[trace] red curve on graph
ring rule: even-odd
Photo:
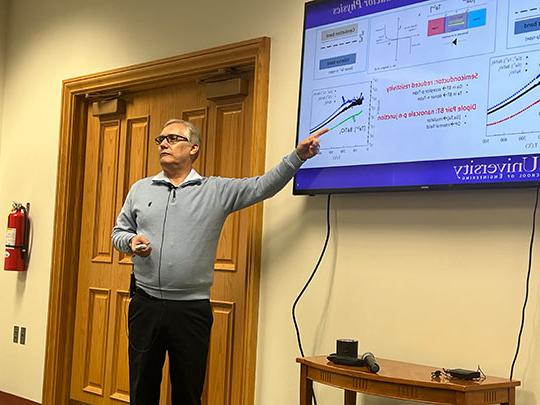
[[[517,112],[509,116],[498,121],[496,121],[492,123],[488,123],[487,126],[490,126],[499,124],[512,118],[520,114],[529,109],[535,105],[539,103],[540,103],[540,99],[537,100],[528,106]]]

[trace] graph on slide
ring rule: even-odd
[[[536,133],[540,133],[540,51],[515,54],[492,58],[490,64],[489,101],[487,111],[486,136],[501,136]],[[502,85],[510,82],[512,85]]]
[[[328,128],[329,132],[321,138],[320,154],[312,163],[325,166],[332,165],[332,162],[342,165],[355,153],[366,150],[370,145],[370,107],[372,88],[372,82],[363,82],[349,85],[315,90],[312,94],[312,110],[310,133],[313,133],[322,128]]]

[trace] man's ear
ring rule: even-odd
[[[193,144],[190,151],[191,159],[193,161],[195,161],[197,158],[199,154],[199,145]]]

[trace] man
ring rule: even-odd
[[[199,405],[204,382],[211,325],[213,320],[209,301],[217,243],[225,220],[230,213],[271,197],[285,186],[304,162],[317,154],[319,149],[319,137],[328,130],[323,129],[299,143],[297,148],[266,174],[252,178],[236,179],[200,176],[191,166],[198,156],[201,141],[199,130],[189,122],[174,119],[168,121],[155,141],[158,146],[160,162],[163,171],[154,176],[137,181],[130,190],[112,233],[112,242],[116,249],[133,255],[134,273],[136,281],[135,293],[129,305],[129,344],[130,400],[132,405],[158,405],[165,352],[169,352],[172,405]]]

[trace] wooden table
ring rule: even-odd
[[[325,356],[297,358],[297,362],[301,364],[300,383],[300,405],[312,404],[313,381],[345,390],[344,397],[344,405],[356,405],[356,392],[405,400],[441,404],[472,405],[501,403],[515,405],[515,387],[521,385],[519,381],[487,376],[483,381],[473,381],[450,379],[443,376],[437,379],[431,379],[431,373],[439,368],[383,359],[376,359],[380,367],[380,371],[376,374],[369,372],[367,368],[336,365],[327,360]]]

